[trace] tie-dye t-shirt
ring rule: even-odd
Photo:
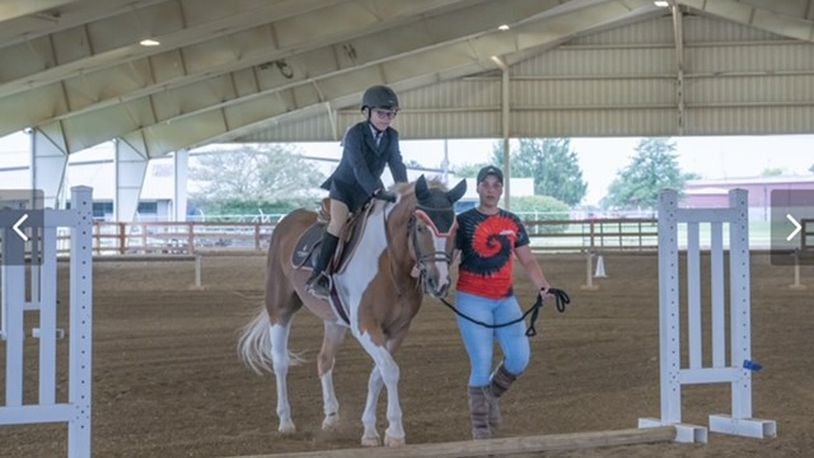
[[[513,257],[514,248],[529,244],[529,240],[525,227],[516,215],[501,209],[495,215],[486,215],[474,208],[458,215],[457,248],[462,251],[457,286],[458,291],[494,299],[500,299],[513,294]]]

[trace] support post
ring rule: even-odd
[[[502,83],[501,87],[502,103],[501,117],[502,121],[503,155],[504,153],[504,204],[506,209],[511,209],[511,163],[509,139],[510,131],[510,78],[508,65],[498,56],[492,56],[491,58],[498,66],[502,72]]]
[[[118,139],[114,142],[116,146],[115,155],[115,182],[114,217],[117,222],[131,222],[135,220],[140,195],[146,173],[148,159],[123,139]]]
[[[176,222],[182,222],[186,221],[187,205],[187,194],[188,172],[189,152],[185,148],[174,152],[174,182],[173,211],[172,220]]]

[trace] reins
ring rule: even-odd
[[[533,305],[523,313],[521,317],[505,323],[495,324],[490,324],[474,319],[463,313],[445,299],[439,298],[441,302],[462,318],[481,326],[492,329],[500,328],[512,325],[525,320],[525,318],[531,313],[531,319],[526,331],[525,336],[532,337],[537,334],[535,324],[539,316],[539,313],[544,304],[542,295],[538,294],[537,299]],[[546,291],[554,296],[556,301],[556,308],[560,313],[564,313],[566,307],[571,301],[569,295],[563,290],[555,288],[550,288]]]

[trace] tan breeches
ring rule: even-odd
[[[330,199],[330,220],[327,231],[331,234],[339,238],[349,215],[349,209],[345,203],[335,199]]]

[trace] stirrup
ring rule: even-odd
[[[330,296],[331,280],[329,275],[323,271],[318,274],[306,283],[306,291],[315,296],[316,297],[327,300]]]

